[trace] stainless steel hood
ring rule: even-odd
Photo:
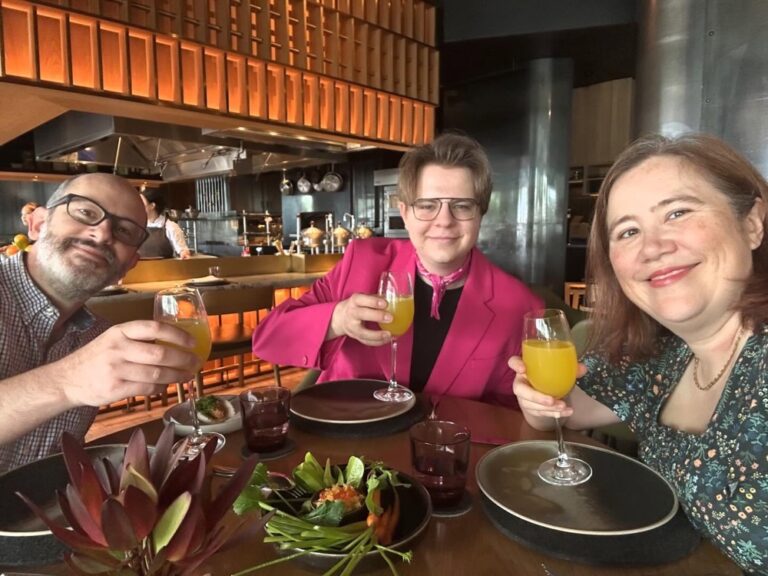
[[[246,174],[344,161],[346,149],[342,146],[311,142],[297,139],[275,138],[267,134],[262,140],[252,131],[218,131],[73,111],[66,113],[34,130],[35,151],[38,161],[93,163],[128,169],[133,175],[158,176],[165,181],[182,180],[224,174]]]

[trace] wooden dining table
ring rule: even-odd
[[[552,433],[536,431],[525,422],[520,412],[503,407],[462,399],[443,397],[438,408],[438,418],[457,421],[471,427],[472,438],[470,471],[467,480],[467,488],[472,500],[472,507],[465,515],[449,518],[433,517],[423,535],[413,546],[413,559],[410,565],[399,563],[396,567],[402,576],[415,575],[459,576],[480,575],[602,576],[606,575],[643,576],[740,576],[742,571],[705,540],[688,556],[669,564],[649,566],[625,567],[588,565],[554,557],[519,544],[502,534],[485,515],[474,469],[479,459],[496,445],[525,440],[553,439]],[[382,461],[396,469],[411,474],[409,439],[407,430],[375,438],[328,437],[310,433],[292,426],[288,436],[297,446],[291,453],[267,463],[270,470],[288,473],[302,460],[306,451],[311,451],[320,461],[345,462],[351,454]],[[246,526],[226,548],[209,559],[200,571],[200,575],[226,576],[277,557],[272,545],[262,543],[263,533],[255,533]],[[237,466],[242,462],[243,432],[238,430],[227,435],[226,445],[214,456],[213,464]],[[291,560],[254,572],[258,575],[307,575],[307,569]],[[140,425],[151,444],[162,432],[163,422],[159,419]],[[127,429],[99,439],[96,443],[127,443],[133,429]],[[575,432],[567,432],[569,441],[596,444],[593,440]],[[53,567],[50,573],[65,574],[63,567]],[[376,576],[391,574],[386,568],[372,573]]]

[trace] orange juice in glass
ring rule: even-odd
[[[387,310],[393,317],[392,321],[387,323],[379,323],[380,328],[390,332],[391,336],[390,347],[390,374],[388,387],[375,390],[374,397],[379,400],[390,402],[405,402],[414,398],[414,394],[407,388],[398,384],[396,378],[397,339],[408,331],[413,321],[414,311],[414,301],[412,273],[400,270],[390,270],[382,273],[380,277],[378,295],[387,301]]]
[[[191,350],[197,357],[200,363],[198,369],[200,368],[207,359],[211,350],[211,338],[210,329],[207,318],[203,319],[180,319],[170,324],[185,331],[195,339],[195,345]]]
[[[388,302],[387,310],[393,317],[392,322],[379,324],[381,329],[389,331],[393,337],[398,337],[407,332],[413,322],[414,310],[414,300],[412,295],[408,297],[397,297]]]
[[[559,399],[564,397],[574,388],[578,367],[577,356],[565,315],[560,309],[544,309],[530,312],[524,315],[522,354],[526,371],[525,376],[532,387],[538,391]],[[554,418],[557,441],[557,456],[542,463],[538,469],[538,476],[547,483],[559,486],[574,486],[587,481],[592,476],[592,470],[587,462],[569,456],[563,437],[560,420],[557,416]]]
[[[211,346],[211,337],[207,314],[200,293],[195,289],[184,287],[177,287],[159,291],[155,294],[154,307],[154,319],[174,326],[185,331],[194,338],[195,344],[191,349],[186,348],[194,353],[198,360],[195,370],[199,370],[210,354]],[[223,447],[225,440],[224,436],[216,432],[203,432],[196,411],[197,391],[193,380],[188,382],[189,402],[189,410],[193,428],[193,432],[185,446],[185,457],[192,458],[196,456],[201,452],[204,445],[213,440],[217,442],[217,449]],[[158,343],[176,348],[180,347],[158,339]]]
[[[564,340],[547,340],[525,339],[522,345],[522,351],[528,379],[532,386],[539,391],[557,398],[562,398],[570,392],[575,383],[578,363],[575,347],[572,342]]]

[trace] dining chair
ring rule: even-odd
[[[120,324],[135,320],[152,320],[154,312],[154,294],[132,294],[125,296],[107,296],[91,298],[87,303],[88,309],[93,313],[105,319],[113,325]],[[159,394],[162,406],[168,405],[168,394],[166,388]],[[144,396],[144,403],[147,410],[151,409],[152,396]],[[180,400],[184,400],[180,385],[177,385],[177,394]],[[129,397],[127,400],[129,409],[134,399]]]
[[[585,298],[586,290],[586,284],[583,282],[566,282],[564,285],[564,298],[567,304],[576,310],[579,310]]]
[[[244,386],[245,354],[252,353],[251,340],[255,326],[246,321],[245,313],[255,311],[258,319],[259,311],[273,309],[273,288],[265,286],[259,287],[235,287],[202,289],[201,293],[208,317],[219,316],[219,323],[211,327],[212,348],[208,359],[212,360],[237,357],[238,386]],[[203,395],[203,370],[196,375],[196,384],[199,396]],[[280,367],[276,364],[272,365],[275,384],[280,387]],[[225,372],[232,368],[231,363],[205,371]],[[236,315],[236,323],[220,317],[227,315]],[[254,358],[256,364],[262,360]]]

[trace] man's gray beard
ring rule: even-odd
[[[114,252],[89,240],[65,239],[52,234],[46,224],[41,231],[39,238],[34,246],[41,274],[54,293],[66,301],[84,301],[124,275],[124,272],[118,264]],[[108,262],[108,268],[101,268],[90,262],[82,262],[77,265],[69,264],[64,255],[77,242],[84,243],[101,250]]]

